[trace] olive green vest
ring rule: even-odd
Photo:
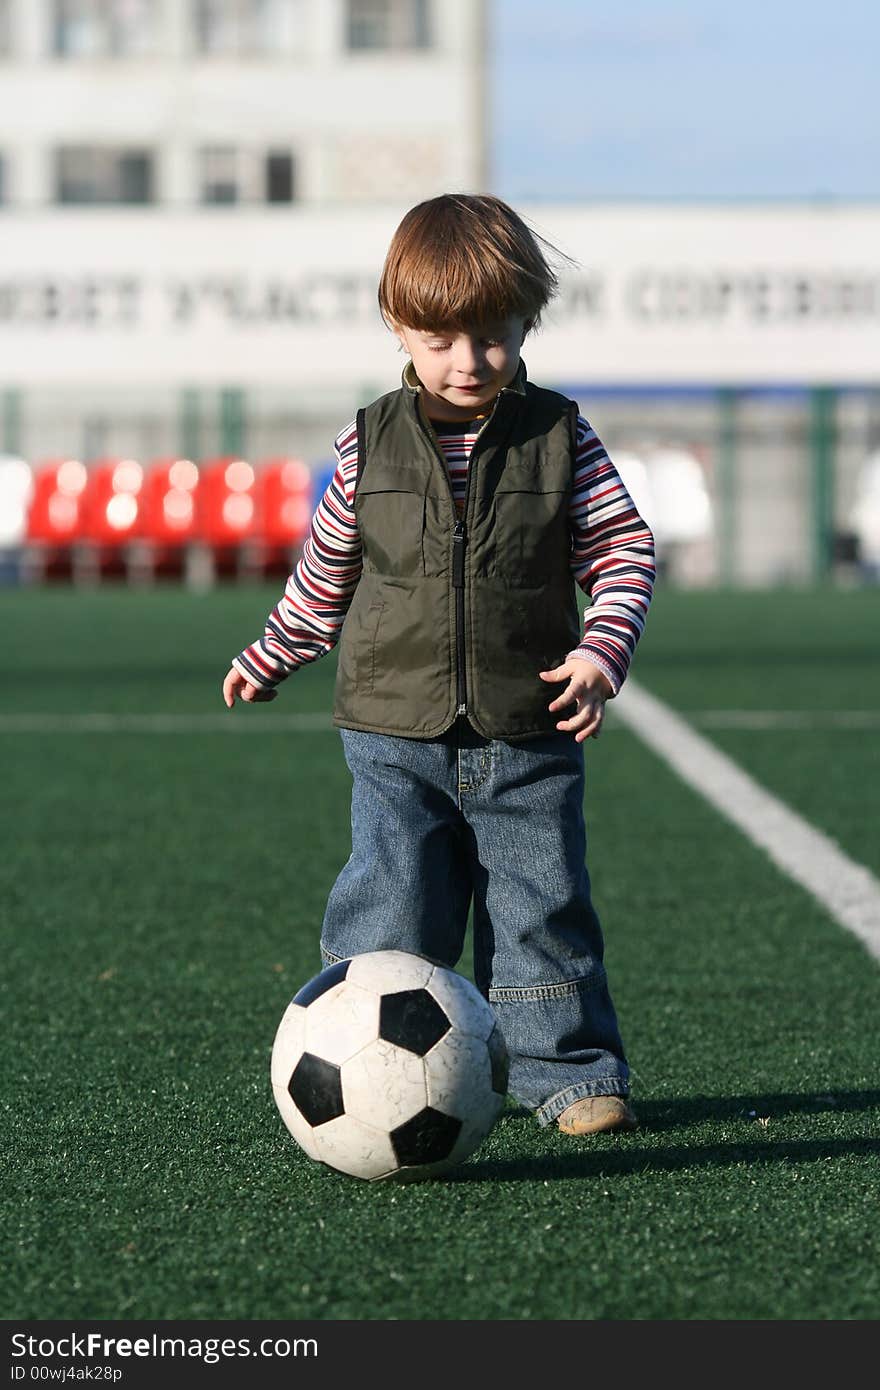
[[[458,518],[445,460],[420,404],[420,386],[409,368],[402,388],[382,397],[358,413],[359,458],[354,510],[363,545],[363,569],[340,637],[333,720],[342,727],[414,738],[431,738],[447,729],[461,712],[484,737],[520,740],[554,731],[559,714],[546,708],[562,687],[542,681],[537,672],[558,665],[581,638],[575,583],[570,568],[571,539],[569,509],[573,483],[577,405],[561,395],[527,383],[523,363],[515,380],[499,394],[470,455],[464,515]]]

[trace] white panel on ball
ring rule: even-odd
[[[475,987],[469,991],[462,987],[462,977],[440,966],[434,968],[428,988],[455,1026],[463,1032],[485,1040],[489,1037],[496,1022],[495,1016],[489,1004],[477,992]]]
[[[422,957],[398,951],[382,951],[362,954],[352,958],[346,978],[349,983],[358,985],[365,989],[374,990],[380,994],[424,988],[435,970],[434,964]]]
[[[286,1088],[293,1070],[304,1048],[304,1035],[306,1016],[306,1009],[292,1002],[287,1008],[279,1024],[274,1040],[271,1061],[271,1079],[273,1087],[282,1086]]]
[[[379,1014],[379,996],[374,992],[360,988],[347,978],[315,1000],[308,1006],[305,1039],[308,1050],[326,1061],[341,1064],[377,1037]]]
[[[379,1178],[395,1170],[398,1164],[389,1135],[349,1114],[345,1114],[332,1120],[312,1131],[313,1141],[318,1158],[329,1166],[368,1180]]]
[[[423,1059],[379,1037],[342,1066],[342,1090],[346,1113],[382,1129],[393,1130],[418,1114],[426,1105],[426,1083]]]
[[[481,1115],[492,1108],[492,1083],[490,1059],[484,1043],[478,1039],[458,1032],[450,1032],[443,1037],[423,1059],[427,1091],[427,1103],[445,1113],[460,1117],[475,1111]]]

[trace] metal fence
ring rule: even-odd
[[[880,571],[880,385],[765,388],[594,388],[588,385],[570,389],[616,463],[657,536],[659,562],[670,582],[687,586],[801,584],[820,582],[876,582]],[[278,454],[303,458],[318,477],[325,478],[334,437],[354,416],[357,406],[382,390],[367,381],[355,397],[329,387],[323,392],[245,391],[235,386],[161,391],[44,390],[0,392],[0,451],[37,465],[49,457],[73,456],[88,461],[113,456],[150,460],[175,454],[197,460],[235,453],[255,463]]]

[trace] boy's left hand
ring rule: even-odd
[[[569,682],[564,691],[548,705],[548,709],[552,712],[567,705],[576,704],[576,713],[569,718],[557,722],[557,729],[574,732],[576,741],[582,742],[588,737],[598,737],[601,731],[606,700],[614,694],[609,679],[601,669],[587,659],[573,656],[554,669],[538,672],[541,679],[552,683]]]

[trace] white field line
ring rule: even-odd
[[[319,712],[281,714],[275,712],[254,719],[245,709],[234,714],[133,714],[105,713],[59,714],[45,713],[0,714],[0,733],[128,733],[163,734],[209,732],[253,734],[335,732],[330,715]],[[684,712],[688,724],[710,729],[785,730],[820,729],[880,730],[880,711],[864,710],[810,711],[806,710],[732,710],[696,710]],[[614,706],[603,733],[613,733],[621,727],[613,715]],[[620,708],[622,697],[618,697],[614,705]]]
[[[615,715],[668,764],[681,779],[695,789],[772,859],[787,875],[813,895],[842,926],[858,938],[875,958],[880,959],[880,882],[867,868],[848,857],[838,845],[766,790],[661,701],[629,679],[614,702]]]

